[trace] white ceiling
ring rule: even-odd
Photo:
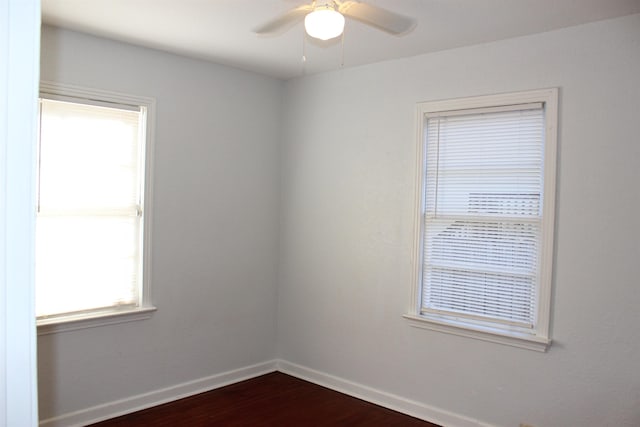
[[[43,22],[49,24],[145,46],[208,60],[285,79],[306,74],[340,68],[343,55],[339,38],[322,44],[306,38],[306,63],[302,63],[304,33],[302,22],[279,36],[266,37],[253,34],[252,29],[307,1],[303,0],[42,0]],[[416,29],[401,37],[396,37],[348,19],[344,40],[344,66],[348,67],[541,32],[640,12],[640,0],[364,0],[364,2],[412,17],[417,21]]]

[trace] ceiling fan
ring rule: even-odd
[[[335,0],[329,1],[322,1],[313,0],[311,4],[305,4],[293,9],[255,29],[254,32],[260,35],[271,35],[284,32],[298,22],[304,19],[305,29],[309,36],[323,40],[328,40],[339,36],[344,32],[345,17],[351,18],[393,35],[401,35],[411,30],[416,24],[413,19],[379,7],[357,1],[348,0],[344,1]]]

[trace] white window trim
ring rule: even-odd
[[[37,321],[37,331],[38,335],[45,335],[63,332],[116,324],[131,322],[150,318],[157,309],[154,305],[146,307],[139,307],[132,309],[128,309],[125,311],[115,311],[95,312],[88,314],[78,314],[58,317],[51,319],[42,319]]]
[[[403,316],[411,326],[538,351],[545,352],[551,344],[550,329],[551,296],[555,213],[555,205],[558,102],[558,88],[550,88],[537,90],[418,103],[417,111],[416,160],[415,177],[414,240],[412,256],[411,297],[409,311]],[[537,326],[531,334],[520,331],[492,328],[491,326],[424,315],[420,313],[423,253],[422,248],[423,222],[422,218],[424,159],[424,119],[427,114],[455,110],[505,106],[541,102],[545,104],[545,144],[543,201],[540,280],[537,308]]]
[[[156,102],[154,98],[126,94],[46,81],[40,81],[40,96],[54,99],[69,98],[81,99],[92,105],[101,105],[116,104],[122,106],[146,106],[145,174],[144,178],[143,201],[145,208],[143,212],[143,253],[142,266],[143,280],[141,284],[142,297],[140,307],[120,309],[116,308],[88,313],[72,314],[40,319],[36,320],[38,335],[42,335],[148,319],[158,309],[152,305],[151,290],[151,256],[152,240],[151,236],[152,224],[153,190],[153,160],[155,133],[155,108]]]

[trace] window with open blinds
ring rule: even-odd
[[[549,110],[551,98],[526,92],[520,103],[515,93],[502,104],[497,97],[475,98],[466,106],[461,99],[439,111],[439,105],[428,104],[421,114],[421,158],[419,248],[420,263],[417,314],[424,318],[463,327],[467,326],[499,334],[529,336],[547,341],[551,249],[549,228],[553,228],[553,185],[555,170],[555,140],[550,145]]]
[[[40,112],[36,236],[36,313],[39,319],[132,309],[140,307],[143,301],[144,199],[146,123],[146,106],[118,104],[85,99],[53,96],[40,98]]]

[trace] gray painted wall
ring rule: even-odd
[[[150,320],[43,336],[39,338],[40,415],[43,419],[272,359],[275,352],[279,135],[281,110],[282,82],[226,67],[66,31],[44,27],[42,41],[42,79],[64,83],[153,97],[157,99],[152,247],[152,299],[158,310]]]
[[[278,330],[278,356],[291,362],[499,426],[518,426],[520,422],[549,427],[588,426],[640,426],[640,340],[637,332],[640,324],[640,228],[637,217],[640,210],[640,139],[637,134],[640,108],[640,15],[557,31],[307,77],[286,83],[285,95]],[[409,327],[402,318],[409,304],[413,228],[416,113],[416,102],[559,86],[560,90],[560,122],[557,187],[556,245],[552,329],[553,347],[545,354]]]
[[[516,426],[523,421],[539,427],[640,425],[640,342],[637,331],[640,320],[640,227],[636,218],[640,207],[640,142],[638,136],[640,101],[640,14],[547,33],[300,78],[284,83],[230,68],[50,28],[43,30],[42,79],[157,97],[158,102],[153,247],[153,298],[160,310],[150,320],[39,337],[40,416],[46,418],[260,362],[278,358],[389,393],[498,426]],[[546,354],[409,327],[402,318],[409,304],[414,197],[415,104],[421,101],[551,87],[560,87],[560,121],[557,186],[556,243],[552,321],[553,346]]]

